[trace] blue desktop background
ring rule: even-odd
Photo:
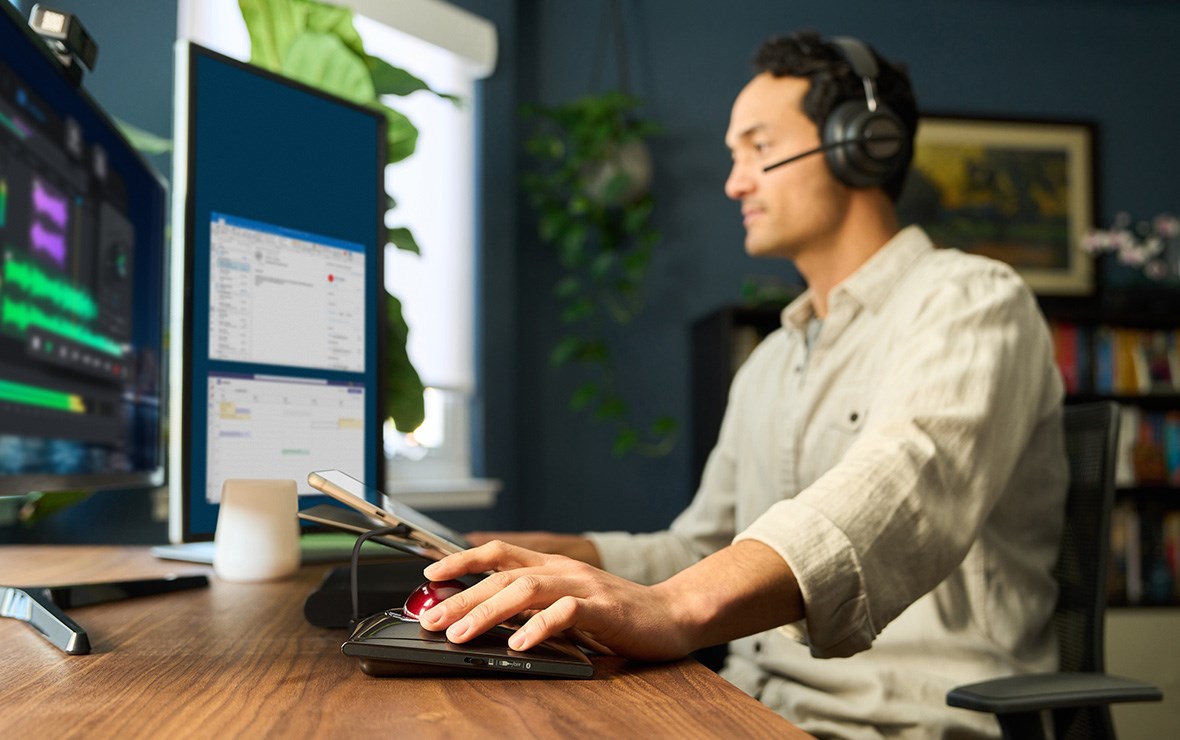
[[[190,81],[197,102],[190,114],[190,198],[194,248],[189,253],[193,292],[186,299],[193,333],[185,338],[191,383],[186,389],[191,418],[183,433],[207,429],[207,378],[210,372],[259,373],[342,382],[363,382],[366,390],[365,468],[351,473],[368,481],[378,481],[381,429],[378,370],[379,314],[384,307],[382,283],[383,234],[379,232],[383,216],[383,117],[373,111],[348,105],[198,48],[191,56]],[[348,245],[365,252],[365,361],[363,373],[209,360],[210,272],[210,223],[222,214],[244,223],[257,222],[338,246]],[[203,433],[190,433],[184,445],[190,456],[188,510],[191,532],[212,537],[218,508],[205,500],[207,440]],[[301,497],[301,507],[327,501],[325,497]],[[301,340],[298,330],[290,332],[293,343]],[[298,480],[299,490],[307,490],[306,480]]]

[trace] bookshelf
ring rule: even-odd
[[[1141,607],[1180,605],[1180,291],[1154,290],[1095,298],[1041,297],[1041,306],[1053,332],[1056,354],[1070,403],[1109,398],[1121,404],[1120,441],[1116,480],[1118,492],[1112,519],[1111,568],[1108,591],[1111,605]]]

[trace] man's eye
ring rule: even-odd
[[[754,142],[753,147],[754,151],[760,154],[764,153],[771,148],[769,142]]]

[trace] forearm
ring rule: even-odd
[[[802,619],[805,614],[803,599],[796,579],[787,563],[770,547],[758,541],[747,540],[738,542],[717,552],[653,588],[666,601],[673,604],[679,629],[694,649],[725,642]]]

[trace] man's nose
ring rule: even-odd
[[[755,181],[748,167],[736,162],[732,166],[728,177],[725,183],[725,192],[728,197],[735,200],[739,200],[748,195],[753,190]]]

